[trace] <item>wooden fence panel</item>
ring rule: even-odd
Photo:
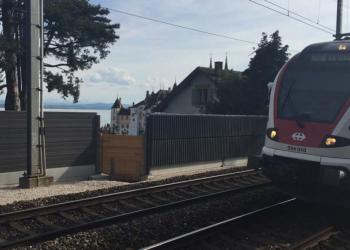
[[[107,134],[102,134],[100,139],[101,147],[101,158],[100,156],[102,172],[111,175],[113,179],[124,181],[139,181],[145,175],[144,152],[144,141],[143,136],[126,136]]]

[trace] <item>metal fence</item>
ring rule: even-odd
[[[50,112],[45,112],[47,164],[48,168],[54,168],[95,164],[97,161],[97,135],[100,125],[100,117],[93,113]],[[26,170],[26,113],[22,112],[0,111],[0,173],[12,172]]]
[[[265,116],[233,116],[211,115],[187,115],[165,114],[152,114],[147,118],[146,135],[146,166],[148,170],[152,167],[187,163],[220,160],[236,157],[252,155],[260,152],[264,142],[265,130],[267,119]]]

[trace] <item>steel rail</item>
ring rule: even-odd
[[[132,219],[157,213],[216,198],[225,195],[247,191],[271,185],[271,182],[266,180],[259,183],[230,188],[223,191],[213,192],[209,194],[202,195],[198,195],[194,197],[181,200],[147,208],[141,208],[134,211],[124,213],[111,216],[107,216],[88,222],[79,223],[65,227],[55,227],[53,224],[53,230],[49,230],[45,232],[34,234],[10,241],[0,241],[0,248],[8,248],[16,246],[31,244],[48,240],[65,235],[100,227],[121,222],[125,222]],[[193,185],[206,183],[238,177],[242,177],[261,173],[259,171],[253,170],[248,170],[227,174],[174,183],[132,190],[114,194],[110,194],[57,204],[44,207],[24,210],[0,215],[0,223],[9,223],[13,221],[30,218],[34,219],[39,216],[46,215],[69,210],[82,208],[109,202],[115,201],[119,199],[132,198],[147,194],[151,194],[155,192],[174,190],[180,189],[184,187],[189,187]]]
[[[144,250],[177,249],[183,247],[188,244],[196,241],[211,234],[221,230],[232,225],[233,224],[252,216],[285,206],[295,202],[297,198],[293,198],[266,207],[249,212],[217,223],[195,230],[185,234],[181,235],[153,245],[142,248]]]

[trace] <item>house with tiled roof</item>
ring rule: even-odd
[[[216,92],[218,85],[228,82],[232,82],[233,78],[242,73],[232,70],[228,70],[227,57],[226,56],[225,67],[222,62],[215,62],[215,66],[213,68],[211,59],[209,67],[197,67],[177,86],[155,107],[153,108],[153,112],[175,113],[182,114],[197,114],[206,113],[206,106],[216,98]]]
[[[146,123],[146,119],[147,115],[153,112],[154,112],[154,108],[158,106],[171,92],[171,88],[167,90],[160,90],[157,92],[153,92],[151,93],[147,90],[146,95],[145,99],[136,104],[135,104],[131,107],[130,108],[130,125],[129,134],[132,135],[143,135],[145,130]]]
[[[211,101],[215,100],[217,87],[221,84],[229,82],[242,73],[228,69],[227,56],[224,66],[222,62],[215,62],[213,67],[211,58],[209,67],[197,67],[178,85],[175,83],[172,89],[164,90],[160,90],[156,93],[147,91],[145,99],[134,105],[130,109],[130,122],[129,135],[141,135],[144,133],[146,125],[146,118],[148,114],[156,112],[187,114],[199,114],[206,113],[206,108]]]

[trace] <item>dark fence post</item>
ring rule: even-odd
[[[145,138],[144,142],[145,146],[144,145],[145,159],[145,165],[146,175],[148,175],[150,174],[150,170],[152,163],[152,140],[153,142],[152,133],[152,115],[148,115],[146,118],[146,122],[145,135],[144,133]]]
[[[98,115],[96,115],[94,120],[95,130],[95,140],[96,152],[95,169],[96,174],[100,174],[102,172],[100,163],[101,151],[101,140],[100,123],[100,116]]]

